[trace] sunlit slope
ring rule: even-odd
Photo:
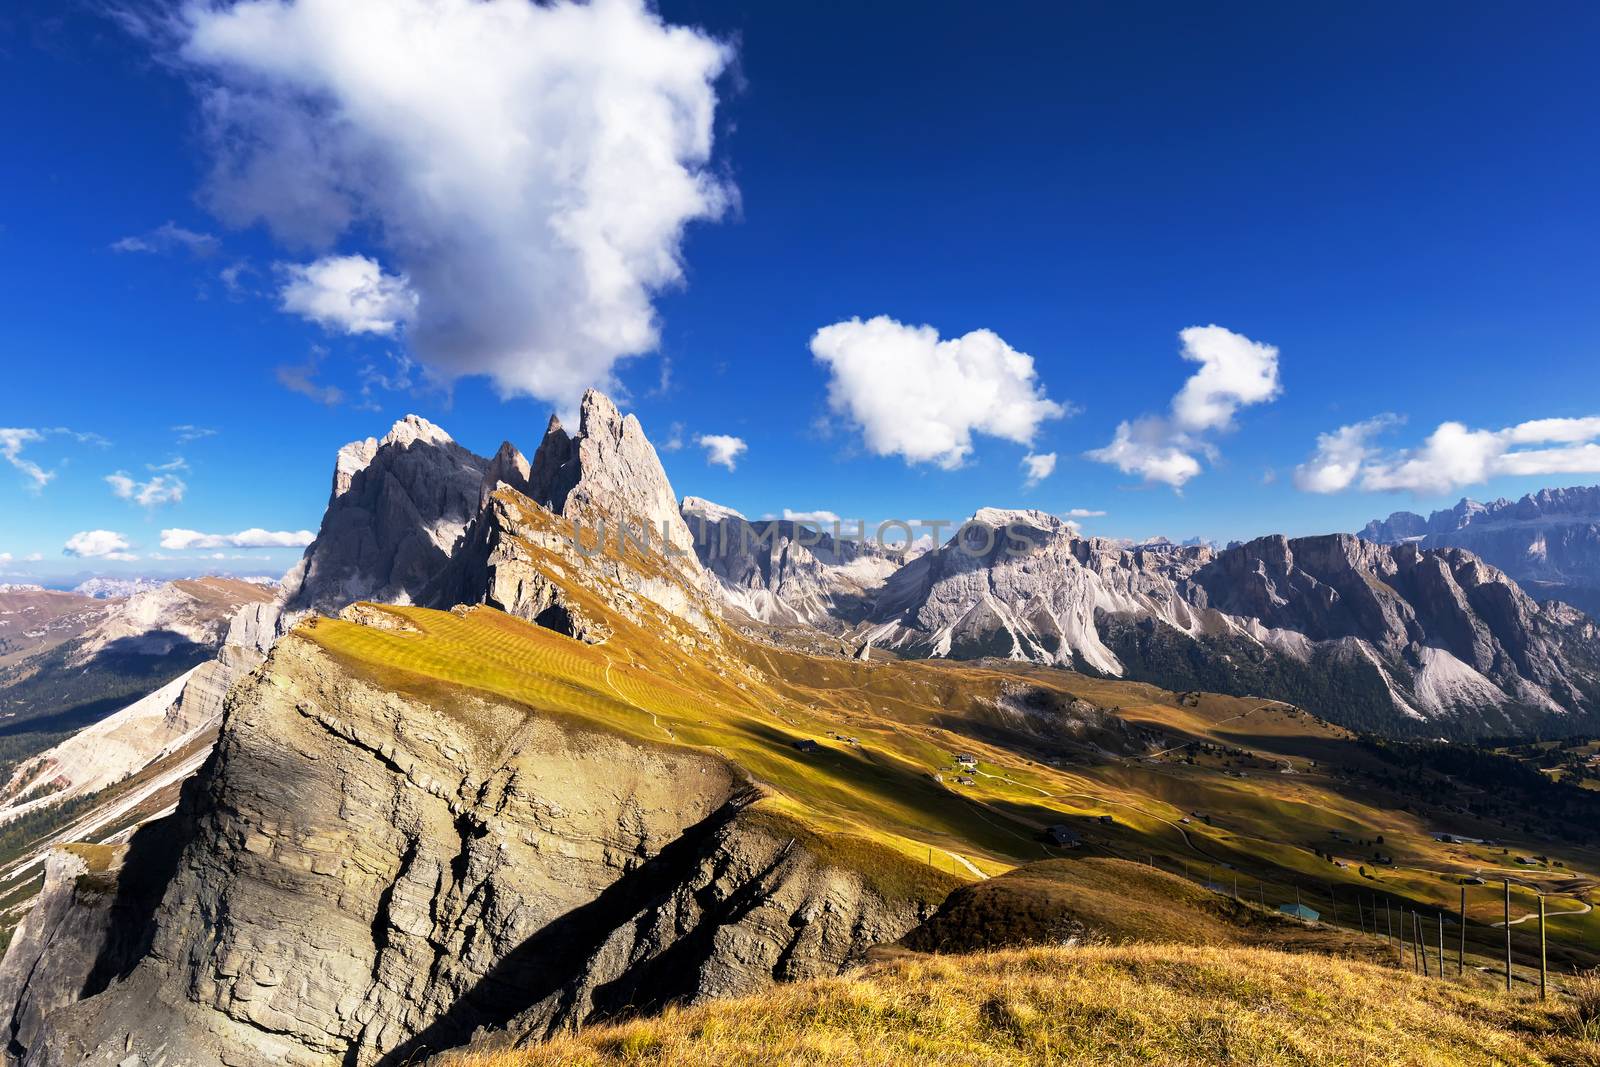
[[[384,626],[321,619],[301,632],[380,684],[455,706],[467,717],[484,715],[474,694],[657,744],[715,750],[772,792],[761,808],[824,834],[844,834],[962,879],[1062,855],[1106,855],[1144,862],[1273,906],[1302,893],[1329,918],[1354,927],[1384,895],[1454,910],[1462,876],[1493,871],[1511,861],[1497,849],[1440,843],[1431,836],[1444,816],[1429,806],[1445,797],[1379,788],[1355,772],[1375,759],[1345,731],[1277,702],[1202,694],[1173,694],[1142,684],[1088,678],[1068,672],[988,663],[868,662],[803,655],[727,635],[694,651],[621,619],[606,642],[588,645],[489,609],[374,608]],[[1596,859],[1583,850],[1528,843],[1529,851],[1559,851],[1564,865],[1544,882],[1527,869],[1515,876],[1550,893],[1550,911],[1560,913],[1558,960],[1587,963],[1600,945],[1594,913],[1584,910]],[[1469,915],[1480,924],[1499,920],[1500,897],[1483,886],[1469,896]],[[1065,853],[1047,842],[1045,829],[1062,822],[1082,835],[1082,852]],[[1079,730],[1070,708],[1100,708],[1110,726]],[[1513,910],[1520,916],[1536,904],[1532,888],[1517,888]],[[1046,711],[1032,717],[1015,711],[1023,697]],[[1494,935],[1482,929],[1472,937],[1488,953]],[[974,755],[976,767],[957,769],[955,755]],[[1450,817],[1456,833],[1471,832],[1471,821]],[[1394,864],[1371,863],[1374,851]]]
[[[613,1026],[602,1026],[526,1049],[445,1057],[455,1067],[531,1067],[665,1062],[692,1067],[762,1063],[826,1064],[832,1067],[903,1064],[990,1065],[1270,1065],[1334,1064],[1457,1067],[1594,1063],[1600,1051],[1595,1003],[1508,998],[1481,985],[1445,983],[1354,960],[1251,948],[1129,945],[901,959],[836,979],[776,987],[760,996],[718,1002]]]

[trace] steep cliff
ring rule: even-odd
[[[890,897],[859,872],[830,861],[805,830],[757,803],[764,792],[738,766],[713,752],[639,739],[587,722],[461,690],[442,691],[348,650],[368,627],[323,622],[281,640],[266,670],[236,694],[212,759],[186,792],[180,815],[187,845],[157,914],[150,951],[123,983],[51,1015],[21,1056],[25,1063],[119,1063],[127,1056],[199,1064],[393,1062],[460,1043],[485,1026],[534,1036],[643,1005],[751,991],[777,979],[836,973],[873,944],[899,936],[927,910],[927,901]]]
[[[338,454],[329,501],[317,537],[294,570],[284,579],[284,611],[291,616],[311,611],[332,613],[359,599],[409,603],[446,563],[452,546],[478,508],[488,462],[455,443],[445,431],[418,416],[406,416],[381,440],[368,439],[345,446]]]

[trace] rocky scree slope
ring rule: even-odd
[[[1464,498],[1452,508],[1433,512],[1428,518],[1411,512],[1395,512],[1385,520],[1374,520],[1360,531],[1360,537],[1381,544],[1415,543],[1425,548],[1457,547],[1466,549],[1507,573],[1535,598],[1563,600],[1593,615],[1600,615],[1600,486],[1543,489],[1514,501],[1500,499],[1486,504]]]

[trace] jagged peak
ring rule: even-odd
[[[729,518],[746,520],[746,516],[734,509],[694,496],[686,496],[682,502],[680,510],[684,515],[694,515],[710,521],[721,521]]]
[[[453,438],[444,430],[423,417],[413,414],[408,414],[393,425],[389,432],[379,443],[380,447],[395,445],[403,447],[419,442],[439,446],[454,445]]]

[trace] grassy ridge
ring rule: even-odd
[[[1045,948],[956,956],[903,958],[836,979],[775,988],[764,995],[668,1012],[663,1016],[589,1030],[528,1049],[447,1056],[452,1067],[535,1067],[659,1063],[693,1067],[777,1063],[857,1067],[869,1065],[1203,1065],[1410,1064],[1446,1067],[1600,1063],[1595,997],[1542,1004],[1469,984],[1433,981],[1371,963],[1254,948],[1133,944],[1072,949]]]
[[[1435,828],[1505,840],[1506,829],[1444,811],[1466,788],[1447,779],[1387,786],[1385,764],[1345,731],[1277,702],[1206,694],[1171,694],[1151,686],[1011,665],[928,662],[869,663],[816,657],[755,643],[732,634],[695,654],[625,619],[608,618],[616,632],[603,644],[584,644],[489,609],[444,613],[412,608],[383,608],[405,624],[389,629],[324,619],[301,633],[374,681],[456,708],[493,744],[516,725],[485,720],[480,697],[620,733],[640,742],[716,751],[772,790],[765,806],[819,832],[849,835],[962,880],[1061,855],[1042,842],[1042,829],[1064,820],[1083,830],[1088,853],[1142,860],[1198,879],[1239,880],[1242,894],[1271,905],[1303,895],[1325,915],[1353,925],[1358,896],[1366,909],[1383,896],[1454,912],[1461,877],[1474,873],[1493,880],[1510,860],[1499,849],[1433,840]],[[1097,743],[1060,744],[1001,713],[1007,695],[1020,687],[1105,708],[1170,751],[1151,757],[1136,745],[1117,753]],[[1552,914],[1581,910],[1600,859],[1586,849],[1528,841],[1513,849],[1561,854],[1562,873],[1516,870],[1515,916],[1535,906],[1534,885],[1552,894]],[[1552,958],[1564,968],[1600,960],[1600,912],[1560,915]],[[1491,886],[1469,893],[1472,941],[1486,956],[1494,951],[1501,902]],[[950,762],[957,751],[978,756],[972,784],[958,784]],[[1536,946],[1531,923],[1514,934],[1522,959]],[[792,743],[808,737],[822,746],[814,755],[797,752]],[[1212,746],[1213,754],[1186,755],[1186,745]]]

